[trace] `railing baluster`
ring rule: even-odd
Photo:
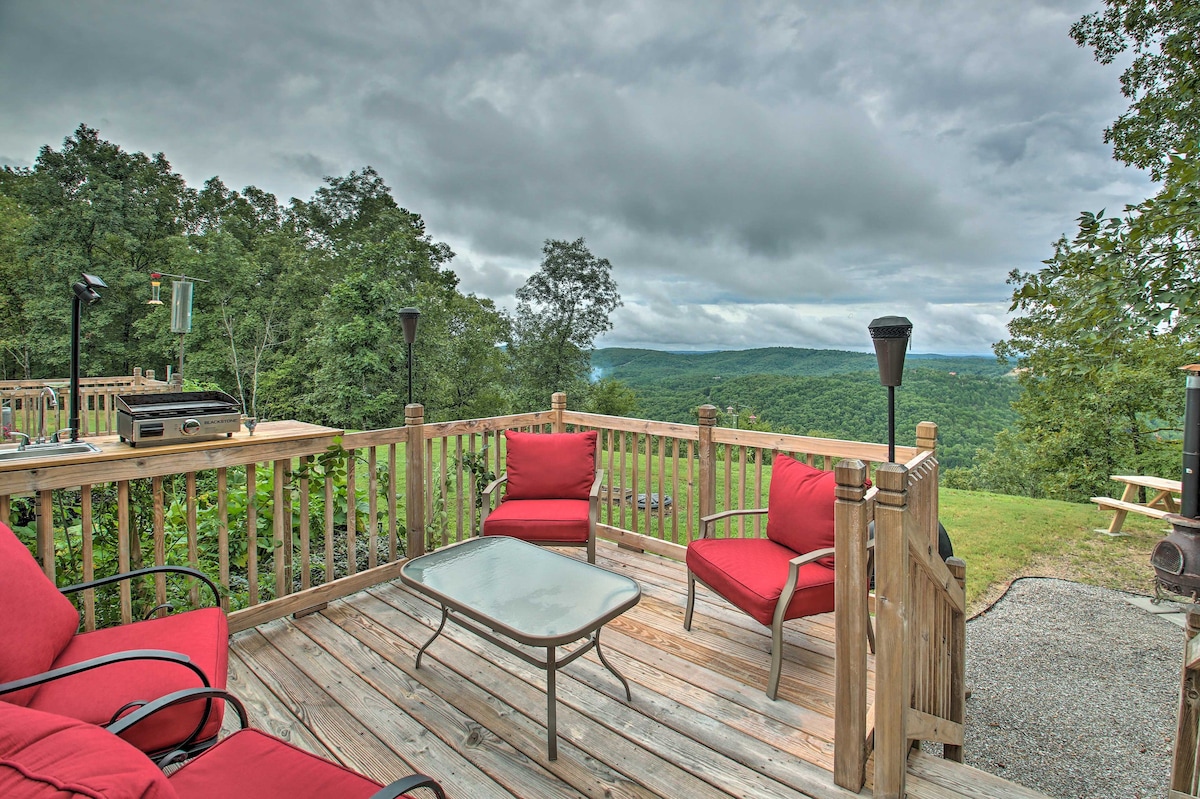
[[[299,501],[299,525],[300,567],[300,587],[302,591],[311,587],[311,560],[310,517],[309,474],[312,462],[312,457],[307,455],[301,458],[301,466],[300,477],[298,481]]]
[[[118,481],[118,498],[117,502],[118,518],[117,540],[118,552],[118,572],[126,572],[130,570],[130,526],[131,518],[130,495],[130,486],[129,481]],[[128,581],[122,581],[119,586],[121,623],[125,624],[130,623],[132,616],[132,607],[131,587]]]
[[[398,506],[397,502],[399,482],[397,453],[399,445],[395,442],[391,442],[388,446],[388,470],[390,482],[387,499],[388,517],[388,544],[389,560],[395,562],[398,557]]]
[[[187,473],[185,478],[186,492],[187,555],[188,559],[188,566],[199,570],[198,522],[197,515],[197,477],[195,471]],[[198,607],[200,602],[199,584],[192,580],[189,596],[192,607]]]
[[[368,514],[368,568],[375,568],[378,564],[378,487],[376,446],[371,446],[368,450],[368,467],[369,471],[368,484],[369,505]]]
[[[153,562],[155,566],[166,565],[165,518],[165,503],[163,487],[163,477],[155,476],[151,482],[151,487],[153,506],[152,536],[153,546]],[[156,604],[160,605],[166,603],[166,594],[165,575],[160,573],[154,576]]]
[[[86,484],[81,487],[81,531],[82,543],[81,547],[82,571],[81,577],[85,583],[95,579],[94,558],[92,488],[91,484]],[[88,589],[83,592],[83,622],[85,631],[91,631],[96,629],[95,589]],[[0,502],[0,509],[4,509],[8,499],[4,496],[4,502]],[[0,520],[7,521],[7,513],[0,514]]]
[[[247,569],[248,603],[252,606],[258,604],[259,600],[257,538],[257,510],[256,491],[257,487],[256,466],[253,462],[245,466],[246,494]]]

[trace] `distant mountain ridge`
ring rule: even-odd
[[[685,353],[633,348],[605,348],[594,350],[591,361],[594,375],[636,382],[642,379],[689,376],[716,379],[761,374],[800,376],[829,376],[876,370],[877,365],[874,353],[818,349],[775,347],[756,349]],[[999,378],[1013,368],[990,356],[968,356],[910,353],[906,357],[906,368],[932,368],[940,371]]]
[[[887,392],[880,384],[875,353],[781,347],[704,353],[672,353],[645,349],[605,348],[592,353],[593,377],[619,379],[635,392],[640,417],[678,423],[696,423],[696,408],[704,403],[717,406],[719,426],[762,425],[775,431],[881,443],[886,442]],[[897,441],[911,445],[917,422],[928,420],[939,424],[939,459],[945,468],[970,466],[978,449],[991,444],[997,432],[1015,423],[1016,417],[1011,405],[1021,391],[1010,366],[990,357],[908,354],[902,387],[896,391]]]

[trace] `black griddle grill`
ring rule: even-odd
[[[119,438],[133,446],[144,443],[161,444],[210,439],[223,436],[229,437],[239,429],[241,417],[239,404],[232,396],[220,391],[198,391],[194,392],[149,393],[116,396],[118,430]]]

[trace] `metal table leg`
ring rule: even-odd
[[[550,761],[557,760],[556,688],[557,646],[549,646],[547,650],[546,668],[547,676],[547,754]]]
[[[424,645],[418,651],[415,660],[415,668],[419,669],[423,653],[441,633],[445,626],[449,612],[448,608],[444,606],[441,609],[441,620],[437,629]]]
[[[616,676],[626,690],[627,697],[627,701],[631,701],[632,697],[630,687],[626,680],[608,661],[604,656],[603,652],[600,645],[600,629],[597,629],[594,635],[594,646],[599,659],[604,666],[615,676]]]

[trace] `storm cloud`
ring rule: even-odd
[[[309,197],[324,177],[372,165],[382,175],[400,204],[423,215],[433,237],[451,244],[462,287],[514,308],[513,292],[538,265],[543,240],[585,237],[593,254],[610,259],[624,301],[601,345],[703,350],[763,346],[869,348],[866,325],[874,316],[896,313],[912,318],[917,351],[984,353],[1006,333],[1010,269],[1035,270],[1081,210],[1116,209],[1153,192],[1145,176],[1114,163],[1101,132],[1126,107],[1116,79],[1121,65],[1101,66],[1068,38],[1070,24],[1096,6],[1087,2],[833,3],[744,2],[576,3],[213,1],[161,2],[0,3],[0,162],[28,166],[45,143],[55,147],[83,121],[126,149],[163,153],[194,187],[215,174],[231,186],[255,185],[280,197]]]

